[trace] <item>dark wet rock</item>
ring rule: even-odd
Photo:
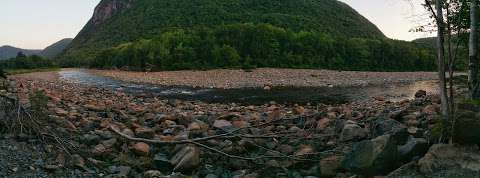
[[[359,140],[363,139],[367,137],[367,132],[365,128],[363,128],[360,126],[355,122],[351,121],[346,121],[348,122],[344,125],[340,135],[340,140],[343,141]]]
[[[429,145],[426,139],[422,138],[418,138],[410,137],[406,144],[398,147],[399,157],[401,159],[404,161],[409,161],[412,159],[419,158],[423,156],[428,151],[429,147]]]
[[[101,138],[99,138],[101,137],[95,134],[85,134],[81,137],[82,143],[89,145],[93,145],[98,144]]]
[[[396,168],[397,162],[397,146],[390,135],[383,135],[371,140],[367,140],[359,142],[354,144],[351,152],[346,155],[342,162],[342,167],[349,171],[361,174],[369,175],[381,173],[386,173]]]
[[[373,126],[373,136],[376,137],[381,136],[386,134],[390,134],[394,140],[399,145],[403,145],[408,139],[409,135],[407,129],[407,127],[401,123],[393,119],[380,117],[375,120]]]
[[[114,147],[117,142],[117,139],[115,138],[111,138],[113,139],[106,140],[101,142],[101,144],[105,146],[106,148],[110,148]]]
[[[162,153],[158,153],[157,155],[156,153],[153,159],[153,163],[155,168],[161,171],[167,172],[172,170],[173,168],[173,167],[169,160],[167,155]]]
[[[416,97],[414,98],[421,98],[426,97],[427,93],[425,90],[420,90],[416,92],[414,96]]]

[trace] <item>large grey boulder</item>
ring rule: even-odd
[[[426,154],[429,148],[429,145],[427,140],[423,138],[418,138],[410,137],[406,144],[401,146],[398,146],[398,152],[400,157],[402,161],[410,161],[415,158],[420,158]]]
[[[363,139],[367,137],[368,133],[365,128],[363,128],[353,121],[347,121],[343,127],[343,128],[340,134],[340,140],[342,141],[346,141],[359,140]]]
[[[404,165],[398,169],[389,174],[386,178],[403,178],[410,177],[443,178],[456,177],[475,178],[480,177],[480,150],[478,146],[466,147],[461,147],[452,145],[438,144],[431,147],[426,155],[417,162],[413,161]]]
[[[390,134],[396,142],[397,145],[401,145],[405,144],[409,137],[408,130],[406,126],[398,121],[388,118],[379,118],[374,121],[372,132],[373,130],[373,136],[376,137],[387,134]]]
[[[480,151],[477,146],[467,147],[457,147],[453,145],[438,144],[432,146],[429,150],[427,154],[418,162],[419,166],[421,172],[425,174],[432,174],[443,173],[447,175],[475,175],[480,176]]]
[[[351,152],[347,154],[342,162],[342,167],[347,170],[356,173],[366,175],[385,174],[391,171],[396,168],[398,158],[397,157],[397,146],[390,135],[387,134],[376,138],[371,140],[367,140],[360,142],[354,144]]]

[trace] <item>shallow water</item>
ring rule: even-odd
[[[301,104],[308,103],[323,103],[327,104],[342,103],[367,100],[376,96],[384,96],[387,100],[394,101],[400,101],[406,99],[412,99],[418,90],[425,90],[428,94],[438,93],[436,81],[421,81],[409,83],[395,84],[389,84],[377,86],[353,87],[322,87],[300,88],[290,87],[274,88],[271,90],[266,90],[259,88],[229,89],[214,89],[196,88],[180,86],[163,86],[148,84],[140,84],[121,81],[101,76],[94,75],[82,70],[63,70],[59,72],[61,79],[77,83],[121,91],[134,94],[144,94],[171,99],[198,100],[206,102],[223,103],[228,103],[233,102],[247,104],[263,104],[272,101],[290,104],[297,103]]]

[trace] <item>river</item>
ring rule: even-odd
[[[118,80],[92,74],[84,70],[63,70],[59,72],[61,79],[76,83],[88,85],[135,94],[145,94],[153,96],[171,99],[194,100],[198,100],[211,103],[233,103],[231,102],[246,104],[263,104],[272,101],[279,103],[292,104],[296,103],[301,104],[310,103],[314,104],[318,103],[333,104],[352,102],[359,102],[370,99],[377,96],[383,96],[387,100],[394,102],[414,98],[414,94],[419,90],[424,90],[431,94],[438,93],[438,82],[433,80],[421,81],[406,83],[389,84],[372,86],[356,87],[288,87],[274,88],[270,90],[265,90],[261,88],[221,89],[196,88],[181,86],[163,86],[147,84],[125,82]]]

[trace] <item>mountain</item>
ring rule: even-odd
[[[70,38],[65,38],[45,48],[40,54],[40,56],[45,57],[50,59],[54,58],[58,55],[63,52],[72,41],[74,39]]]
[[[43,50],[25,49],[18,48],[11,46],[6,45],[0,47],[0,60],[8,59],[16,57],[18,52],[21,52],[26,55],[33,55],[38,54]]]
[[[64,54],[63,58],[91,59],[103,49],[144,38],[149,39],[172,29],[188,29],[196,27],[215,27],[221,25],[250,23],[255,24],[268,24],[297,32],[302,31],[326,33],[333,36],[348,37],[379,38],[385,38],[384,34],[373,24],[345,3],[334,0],[193,0],[178,0],[174,1],[168,0],[102,0],[96,8],[92,17],[73,41]]]

